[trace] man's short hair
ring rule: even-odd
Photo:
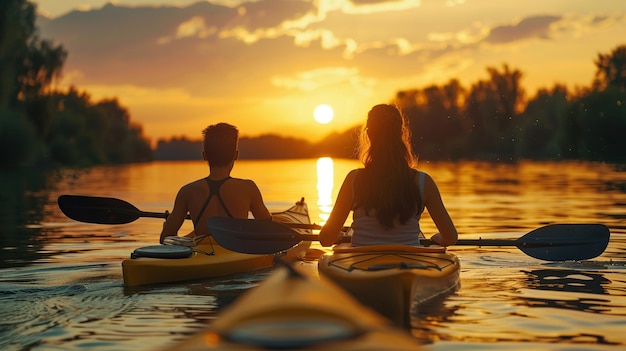
[[[235,158],[237,153],[238,137],[238,130],[235,126],[225,123],[219,123],[214,125],[209,126],[203,130],[203,147],[206,158],[210,166],[228,166]]]

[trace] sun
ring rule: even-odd
[[[325,104],[321,104],[316,107],[313,114],[314,114],[314,118],[318,123],[322,124],[326,124],[330,123],[333,119],[334,115],[334,112],[331,106]]]

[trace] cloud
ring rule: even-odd
[[[414,8],[421,6],[422,0],[348,0],[346,1],[337,1],[336,7],[341,9],[343,12],[352,14],[363,13],[379,13],[391,11],[399,11]]]
[[[304,79],[312,74],[333,82],[333,74],[360,92],[374,89],[380,77],[399,79],[407,74],[416,75],[425,72],[424,67],[432,61],[473,47],[478,36],[475,28],[445,33],[424,34],[422,39],[409,36],[415,31],[398,29],[392,18],[381,18],[373,13],[357,15],[358,21],[352,27],[349,15],[335,10],[332,19],[327,16],[330,4],[322,2],[317,10],[312,2],[280,1],[249,2],[232,8],[203,2],[186,7],[123,7],[110,4],[100,9],[87,12],[76,12],[54,19],[43,30],[54,37],[63,38],[63,45],[69,50],[68,66],[77,73],[75,83],[95,82],[99,84],[144,86],[160,89],[176,86],[195,96],[207,95],[224,97],[241,94],[253,94],[262,90],[264,94],[279,96],[281,91],[293,89],[314,89],[320,86],[321,79]],[[495,28],[489,35],[492,39],[505,28],[524,29],[541,27],[537,20],[525,19],[516,25]],[[420,14],[417,1],[381,1],[378,5],[411,7]],[[375,27],[374,36],[360,35],[368,26]],[[407,20],[413,15],[400,11],[395,14]]]
[[[213,34],[217,32],[216,26],[211,26],[209,29],[205,24],[204,18],[198,16],[194,16],[189,20],[180,24],[177,29],[176,38],[180,38],[189,37],[195,36],[200,38],[204,38]]]
[[[328,89],[336,85],[346,84],[360,91],[365,91],[370,89],[375,83],[375,79],[371,78],[362,78],[357,68],[341,67],[329,67],[299,72],[292,76],[288,76],[278,75],[272,78],[273,85],[290,90],[311,91],[322,89]]]
[[[543,37],[555,40],[567,36],[578,38],[586,33],[618,26],[626,24],[626,14],[618,13],[609,15],[595,14],[565,13],[555,21],[551,22],[548,27],[543,30]]]
[[[496,27],[492,29],[484,40],[486,42],[494,44],[500,44],[513,42],[531,38],[548,39],[550,38],[550,26],[560,20],[560,16],[548,16],[535,16],[526,18],[514,25],[505,25]]]
[[[433,77],[425,67],[437,67],[438,73],[448,75],[470,69],[467,64],[459,65],[460,69],[442,69],[456,62],[468,62],[468,56],[476,57],[475,64],[502,57],[515,48],[506,45],[534,38],[557,40],[566,36],[589,35],[590,31],[624,21],[624,12],[607,15],[580,12],[560,15],[534,15],[532,10],[520,7],[524,12],[512,10],[510,14],[499,14],[500,25],[493,25],[491,20],[498,9],[470,7],[475,3],[461,0],[447,1],[389,0],[373,1],[326,0],[310,1],[278,0],[262,0],[242,3],[231,7],[203,1],[188,6],[128,7],[109,4],[99,9],[76,11],[42,22],[41,34],[59,41],[69,52],[66,70],[73,71],[74,84],[129,85],[159,89],[178,87],[192,96],[206,96],[225,97],[244,94],[279,96],[287,91],[320,88],[321,76],[334,83],[332,75],[337,75],[342,82],[363,90],[376,90],[381,81],[399,82],[404,77]],[[467,11],[474,11],[474,15],[466,16]]]
[[[232,24],[233,27],[244,27],[250,30],[273,28],[282,26],[283,24],[317,12],[314,2],[309,2],[286,0],[277,0],[267,1],[262,1],[247,3],[238,7],[238,16]]]

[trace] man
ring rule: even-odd
[[[186,236],[194,238],[204,237],[208,235],[207,218],[214,216],[225,216],[237,218],[247,218],[250,211],[256,219],[271,219],[271,214],[265,205],[260,191],[254,181],[247,179],[232,178],[230,174],[238,155],[238,131],[236,127],[226,123],[220,123],[210,126],[203,130],[203,159],[207,161],[209,168],[209,175],[205,178],[199,179],[181,187],[176,197],[173,210],[164,224],[160,237],[161,244],[167,236],[176,236],[188,213],[193,221],[194,231]]]

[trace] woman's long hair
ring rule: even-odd
[[[355,192],[355,209],[362,208],[368,213],[373,208],[381,225],[387,228],[392,228],[396,219],[402,224],[406,223],[422,206],[414,170],[417,165],[417,159],[411,148],[410,133],[406,120],[399,110],[393,105],[381,104],[373,107],[368,114],[367,124],[362,128],[359,146],[359,154],[364,167],[355,180],[354,188]]]

